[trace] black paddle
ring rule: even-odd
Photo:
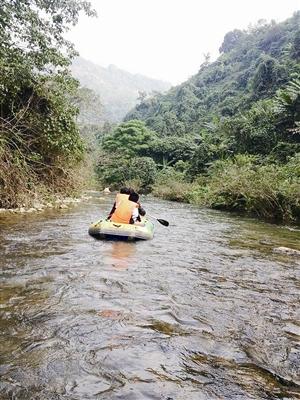
[[[160,219],[150,215],[147,213],[147,216],[151,218],[155,219],[161,224],[164,226],[167,226],[165,227],[169,226],[169,222],[163,219]]]

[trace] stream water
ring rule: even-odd
[[[135,399],[191,400],[214,399],[300,399],[300,259],[294,256],[275,254],[272,249],[281,245],[300,250],[300,231],[296,228],[273,225],[216,211],[149,198],[142,199],[144,208],[151,214],[170,221],[169,228],[156,223],[154,240],[133,243],[95,240],[87,234],[89,224],[109,212],[114,197],[90,192],[90,199],[67,210],[51,210],[42,213],[0,217],[0,267],[1,281],[0,304],[0,349],[1,367],[0,399],[36,400]]]

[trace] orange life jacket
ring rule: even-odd
[[[129,194],[117,193],[115,201],[116,207],[119,205],[122,200],[128,200]]]
[[[116,205],[116,209],[112,215],[110,219],[113,222],[128,224],[129,224],[133,212],[136,207],[138,207],[137,203],[128,200],[128,197],[127,199],[123,199],[117,204]]]

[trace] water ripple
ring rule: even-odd
[[[0,243],[1,255],[0,261],[2,285],[0,292],[1,399],[29,400],[34,399],[76,400],[91,399],[158,399],[162,400],[243,399],[300,399],[300,344],[299,304],[300,264],[297,258],[273,253],[272,248],[280,246],[298,248],[300,230],[281,227],[223,213],[182,204],[161,201],[146,197],[142,200],[149,213],[171,221],[168,228],[157,224],[153,241],[134,243],[96,241],[87,235],[88,224],[110,209],[113,196],[100,201],[96,191],[90,202],[65,210],[8,218],[2,224]]]

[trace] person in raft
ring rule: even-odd
[[[120,202],[116,204],[116,208],[110,218],[111,221],[117,223],[129,224],[133,224],[137,222],[139,216],[139,212],[138,210],[139,206],[138,204],[139,196],[136,192],[132,192],[127,199],[123,198]]]
[[[121,191],[116,195],[116,198],[112,208],[107,218],[108,219],[110,219],[112,215],[115,211],[118,204],[123,200],[127,200],[130,194],[135,192],[134,191],[132,188],[131,188],[123,187],[119,190]],[[138,203],[138,212],[139,214],[137,218],[137,221],[141,222],[141,220],[140,216],[145,216],[146,212],[139,202]]]
[[[124,187],[122,187],[119,193],[117,193],[115,201],[111,210],[107,218],[108,219],[110,219],[112,215],[115,211],[116,210],[116,206],[123,200],[127,200],[131,192],[130,188]]]

